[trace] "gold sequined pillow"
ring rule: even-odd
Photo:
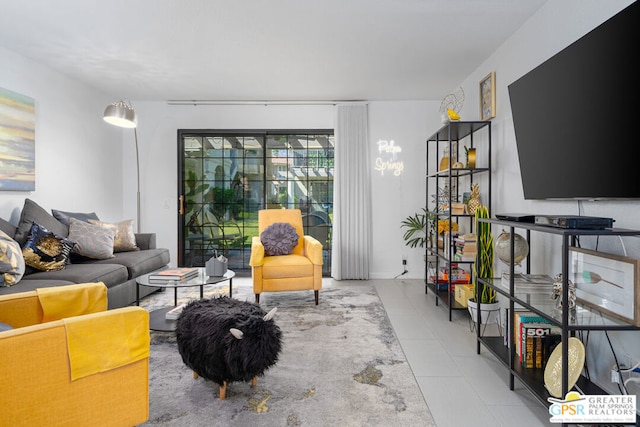
[[[87,221],[91,224],[97,225],[115,230],[114,252],[123,252],[139,250],[136,244],[135,234],[133,230],[133,226],[134,220],[126,220],[115,223],[111,223],[90,219]]]
[[[68,239],[76,243],[73,252],[83,256],[95,259],[106,259],[113,258],[114,246],[114,242],[116,231],[110,228],[92,224],[71,217],[69,221],[69,232]]]
[[[8,235],[0,230],[0,287],[9,287],[15,285],[23,276],[25,272],[25,264],[20,245]]]
[[[22,250],[25,264],[38,270],[47,271],[54,271],[64,269],[68,261],[70,253],[74,246],[74,242],[50,231],[46,228],[34,222],[30,230],[26,243]]]

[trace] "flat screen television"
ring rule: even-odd
[[[640,199],[640,73],[635,63],[640,45],[640,2],[635,2],[587,34],[508,86],[511,107],[525,199],[582,199],[586,200],[611,199]]]

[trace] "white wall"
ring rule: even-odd
[[[640,219],[637,214],[640,205],[638,201],[535,201],[524,199],[507,86],[630,4],[630,0],[612,2],[572,0],[547,2],[539,11],[472,74],[462,84],[468,97],[462,112],[463,118],[478,119],[478,82],[491,71],[496,71],[497,91],[497,116],[492,120],[493,152],[493,212],[526,212],[542,214],[576,214],[613,217],[617,227],[639,229]],[[557,255],[548,250],[543,257],[539,254],[531,259],[536,268],[558,270],[560,266]],[[618,252],[622,249],[617,237],[606,241],[600,240],[600,249]],[[626,246],[629,256],[640,257],[640,243],[639,239],[629,238]],[[583,237],[582,243],[586,248],[591,241]],[[538,236],[543,243],[551,243],[551,240]],[[609,120],[609,116],[602,119]]]
[[[306,106],[256,105],[214,106],[210,105],[192,106],[173,106],[160,102],[133,102],[132,103],[138,115],[138,136],[140,148],[141,182],[142,230],[157,232],[157,245],[171,250],[171,262],[174,266],[177,262],[178,196],[178,182],[177,171],[178,153],[177,130],[183,129],[333,129],[334,118],[333,105]],[[129,131],[130,149],[125,145],[123,157],[125,172],[134,180],[135,166],[133,155],[133,134]],[[125,185],[124,194],[125,210],[132,218],[135,214],[135,185]]]
[[[461,84],[467,96],[461,115],[463,119],[478,119],[478,82],[491,71],[496,71],[497,93],[497,116],[492,120],[493,164],[493,212],[519,212],[547,214],[577,214],[610,217],[614,217],[616,227],[640,229],[640,201],[601,201],[597,202],[537,201],[524,200],[507,87],[511,83],[633,2],[629,0],[610,2],[595,0],[548,1],[539,11],[473,73]],[[603,332],[590,332],[587,350],[587,362],[592,379],[611,393],[619,394],[617,386],[610,381],[610,371],[614,363],[612,351]],[[560,245],[558,239],[534,233],[532,245],[532,271],[553,275],[561,271]],[[640,362],[640,342],[637,332],[610,332],[609,336],[620,363]],[[600,238],[598,249],[623,256],[624,252],[619,238]],[[627,255],[636,258],[640,258],[640,238],[623,238]],[[581,241],[582,247],[594,249],[594,239],[583,237]],[[634,394],[640,392],[637,384],[628,390]],[[496,262],[497,271],[507,268],[500,262]],[[603,121],[609,121],[612,117],[602,117]]]
[[[425,174],[426,139],[433,131],[441,126],[438,111],[441,101],[408,101],[370,102],[369,107],[369,129],[371,164],[372,200],[373,211],[372,220],[372,254],[370,278],[392,278],[403,272],[402,258],[406,258],[408,272],[402,278],[424,278],[424,249],[406,247],[402,238],[404,231],[400,226],[401,221],[407,217],[422,211],[426,203]],[[401,165],[402,171],[397,175],[388,170],[376,170],[376,159],[383,162],[394,161]],[[395,160],[391,159],[389,155],[379,150],[380,141],[394,142],[394,146],[401,149]]]
[[[0,47],[0,87],[34,98],[36,115],[35,133],[36,179],[35,192],[0,191],[0,217],[17,225],[25,197],[31,198],[47,210],[54,209],[83,212],[95,211],[101,219],[113,221],[122,218],[122,171],[121,152],[122,138],[120,130],[104,123],[101,117],[106,105],[112,101],[109,97],[68,77],[8,50]]]

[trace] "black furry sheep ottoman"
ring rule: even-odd
[[[227,382],[252,380],[254,388],[257,382],[257,376],[261,375],[277,362],[281,347],[281,331],[273,319],[276,308],[267,313],[257,304],[222,296],[214,298],[190,301],[177,319],[176,334],[178,349],[184,363],[194,371],[194,379],[199,376],[216,383],[220,386],[220,400],[225,399]]]

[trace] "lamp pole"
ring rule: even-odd
[[[134,132],[136,159],[137,189],[137,199],[136,203],[137,221],[137,232],[141,232],[141,222],[140,193],[140,174],[139,151],[137,132],[137,116],[132,106],[127,102],[122,100],[107,106],[104,112],[103,119],[110,124],[120,127],[127,128],[132,128]]]
[[[135,143],[136,159],[137,188],[137,207],[136,205],[137,213],[137,231],[141,233],[141,208],[140,199],[141,201],[140,192],[140,169],[139,154],[139,150],[137,132],[137,127],[133,128],[134,132]]]

